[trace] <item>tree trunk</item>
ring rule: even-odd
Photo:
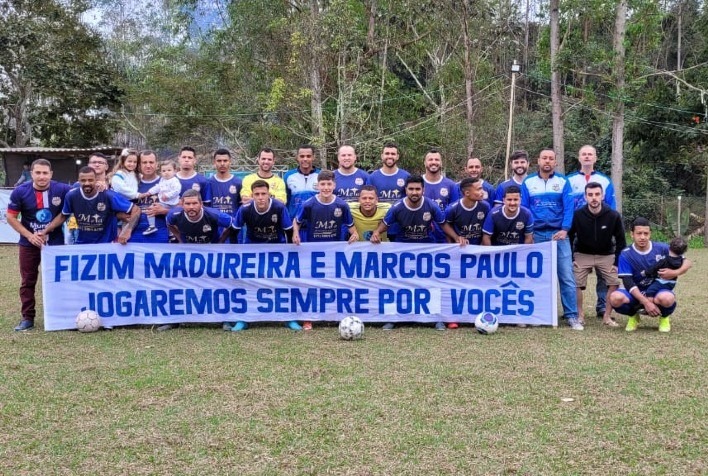
[[[320,159],[322,169],[327,168],[327,156],[326,143],[324,135],[324,128],[322,106],[322,85],[320,73],[320,63],[318,57],[319,41],[318,34],[315,29],[318,23],[320,11],[318,0],[311,0],[311,6],[313,33],[313,47],[309,54],[310,59],[309,70],[310,87],[312,91],[311,102],[311,111],[312,117],[311,121],[313,138],[316,146],[320,149]]]
[[[620,0],[617,6],[613,42],[615,57],[615,68],[617,97],[613,119],[612,136],[612,171],[611,169],[612,180],[615,190],[616,202],[617,210],[622,214],[623,198],[623,186],[622,182],[623,172],[623,146],[624,124],[624,103],[625,69],[624,65],[625,57],[625,49],[624,45],[626,25],[627,7],[627,0]]]
[[[557,58],[560,46],[559,37],[559,0],[551,0],[550,30],[551,86],[552,112],[553,146],[557,159],[557,164],[556,169],[563,174],[565,170],[564,163],[564,138],[563,133],[564,129],[562,111],[560,84],[560,77],[557,65]]]
[[[468,135],[467,140],[467,157],[474,151],[474,129],[473,125],[474,113],[473,90],[473,74],[471,60],[471,47],[469,35],[469,27],[467,19],[469,15],[469,0],[463,0],[462,5],[463,9],[461,18],[462,22],[462,30],[464,50],[464,65],[465,91],[466,119]]]

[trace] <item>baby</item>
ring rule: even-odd
[[[176,163],[171,160],[160,161],[160,171],[161,179],[158,184],[149,189],[147,194],[152,195],[157,194],[160,204],[168,208],[176,206],[179,202],[181,190],[181,183],[176,176]],[[148,216],[148,222],[149,226],[143,233],[143,235],[149,235],[157,231],[155,224],[155,216]]]

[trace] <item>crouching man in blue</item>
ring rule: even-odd
[[[632,222],[631,229],[632,245],[624,249],[619,256],[618,267],[618,275],[622,280],[625,289],[620,289],[612,293],[610,297],[610,303],[617,313],[629,316],[625,331],[629,332],[636,331],[640,320],[638,313],[643,313],[652,317],[659,317],[659,332],[670,332],[671,326],[669,317],[674,311],[676,307],[676,299],[672,289],[657,289],[656,294],[650,286],[654,280],[650,277],[644,277],[643,272],[670,254],[668,244],[651,241],[651,230],[649,220],[639,217]],[[687,271],[693,264],[686,258],[680,268],[675,270],[669,269],[659,270],[658,274],[662,279],[673,280]]]

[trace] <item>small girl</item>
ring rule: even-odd
[[[177,168],[176,163],[171,160],[160,161],[160,171],[161,179],[159,183],[149,189],[146,195],[152,195],[157,194],[160,204],[169,209],[177,205],[179,202],[181,191],[181,183],[176,176]],[[156,232],[155,220],[155,216],[148,216],[149,227],[143,233],[143,235],[149,235]]]
[[[111,179],[111,189],[129,200],[134,201],[142,197],[138,190],[139,177],[137,172],[138,160],[138,154],[136,150],[128,149],[124,149],[121,154],[115,166]]]

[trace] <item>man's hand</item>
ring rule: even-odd
[[[661,311],[653,302],[648,300],[644,305],[643,305],[648,315],[653,317],[657,317],[661,315]]]
[[[561,241],[566,239],[567,237],[567,231],[563,230],[559,230],[559,231],[555,233],[552,237],[552,240],[557,241]]]
[[[41,231],[34,233],[28,237],[27,238],[30,243],[35,246],[39,248],[40,248],[47,242],[48,238],[48,237]]]
[[[379,231],[374,231],[371,236],[370,241],[372,243],[377,244],[381,243],[381,238],[379,233],[377,232]]]
[[[349,244],[356,242],[359,240],[359,236],[357,232],[353,232],[355,233],[351,233],[349,238],[348,241]]]

